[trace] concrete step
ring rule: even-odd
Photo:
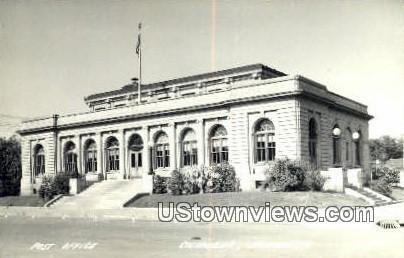
[[[72,196],[65,196],[51,207],[57,209],[99,209],[118,208],[122,208],[124,203],[130,199],[138,193],[140,193],[142,188],[142,179],[135,179],[133,180],[107,180],[96,183],[78,195]]]
[[[384,204],[389,202],[381,198],[374,194],[359,188],[355,186],[350,185],[346,186],[346,187],[351,189],[373,200],[374,201],[376,206]]]

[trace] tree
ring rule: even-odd
[[[369,144],[371,159],[374,160],[380,160],[384,162],[390,159],[395,159],[404,157],[403,156],[403,141],[402,139],[398,139],[388,136],[383,136],[377,139],[373,139],[369,140]]]
[[[21,169],[21,147],[19,142],[14,136],[8,139],[0,138],[0,196],[11,195],[18,195],[20,191]]]

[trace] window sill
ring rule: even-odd
[[[260,166],[271,165],[275,163],[275,161],[266,161],[262,162],[255,162],[254,165],[256,166]]]

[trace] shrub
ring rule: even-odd
[[[180,171],[176,170],[173,170],[171,174],[171,176],[169,180],[169,184],[168,187],[172,195],[181,195],[183,191],[184,187],[184,179]]]
[[[154,175],[153,178],[153,193],[158,194],[162,194],[167,193],[167,179],[158,175]]]
[[[325,183],[326,179],[326,178],[322,176],[320,172],[315,170],[308,170],[310,171],[306,171],[305,176],[304,183],[303,181],[304,187],[305,189],[315,191],[321,191]]]
[[[205,187],[205,192],[211,193],[222,192],[232,192],[240,190],[239,186],[240,184],[235,172],[234,167],[226,163],[221,164],[210,166],[206,171],[204,179],[205,183],[203,184]]]
[[[45,200],[46,201],[47,201],[53,198],[56,194],[55,186],[54,181],[52,176],[48,176],[46,175],[42,177],[42,181],[40,187],[38,191],[39,196]]]
[[[372,171],[374,182],[373,180],[370,184],[370,188],[375,191],[388,196],[391,195],[392,191],[392,185],[398,183],[399,183],[399,171],[394,169],[391,169],[387,167],[383,166],[377,168],[373,168]]]
[[[378,178],[380,179],[370,182],[370,188],[375,191],[387,196],[390,196],[392,192],[392,188],[390,183],[389,183],[383,178]]]
[[[391,169],[387,167],[383,166],[379,166],[381,167],[374,168],[372,169],[373,179],[377,180],[381,178],[387,182],[392,184],[397,183],[399,183],[399,171],[395,169]]]
[[[183,183],[183,188],[182,193],[185,194],[194,194],[199,193],[203,190],[204,174],[203,169],[199,169],[198,167],[194,166],[190,167],[188,167],[182,168],[180,172],[181,172]]]
[[[53,180],[54,182],[55,190],[56,194],[68,194],[69,192],[69,176],[68,174],[63,172],[58,172],[60,173],[57,173]]]
[[[268,176],[268,182],[274,191],[290,191],[303,190],[304,187],[303,183],[305,178],[305,171],[304,167],[297,162],[293,162],[286,158],[287,159],[277,159],[273,167],[269,168],[267,172]]]

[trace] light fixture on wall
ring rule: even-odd
[[[332,132],[333,136],[338,137],[341,135],[341,129],[337,127],[335,127]]]
[[[354,132],[352,135],[352,137],[354,140],[358,140],[360,137],[360,136],[359,132]]]

